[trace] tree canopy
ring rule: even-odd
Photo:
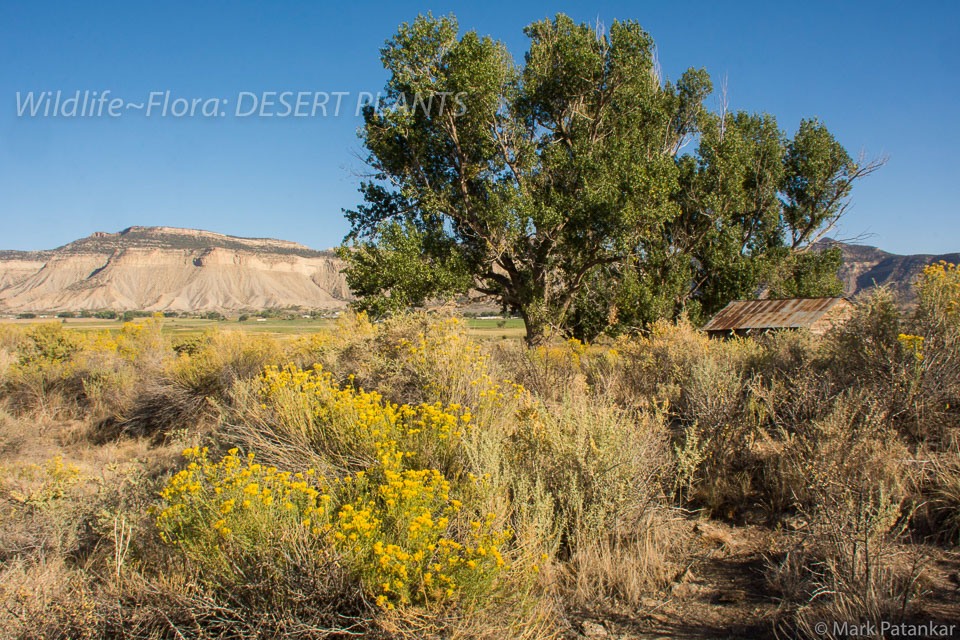
[[[359,297],[358,306],[381,313],[473,291],[491,296],[525,321],[528,343],[540,342],[550,327],[585,339],[685,313],[699,319],[737,297],[753,295],[761,286],[785,295],[835,294],[838,254],[809,249],[844,212],[853,182],[878,166],[856,164],[820,121],[804,120],[789,140],[770,114],[711,112],[704,104],[713,87],[706,70],[691,68],[673,82],[661,75],[652,38],[635,21],[614,22],[606,33],[561,14],[525,28],[530,44],[522,65],[515,64],[503,44],[470,31],[461,35],[454,17],[420,16],[385,43],[380,56],[389,76],[381,103],[365,107],[361,133],[372,175],[360,185],[364,203],[345,213],[352,228],[339,252],[346,262],[346,281]]]

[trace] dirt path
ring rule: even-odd
[[[695,528],[696,534],[691,541],[691,561],[668,590],[648,599],[638,611],[625,611],[618,615],[607,614],[603,620],[578,620],[570,637],[590,637],[626,640],[681,638],[698,639],[741,639],[766,638],[772,635],[772,617],[779,603],[770,596],[764,578],[765,559],[762,552],[769,547],[771,532],[761,527],[733,528],[713,523],[706,523]]]
[[[756,527],[735,529],[711,523],[697,528],[700,535],[690,566],[672,587],[665,604],[649,614],[650,629],[645,632],[650,637],[693,638],[760,638],[769,636],[772,629],[772,616],[779,604],[770,595],[764,577],[765,560],[762,552],[769,547],[770,531]]]
[[[618,615],[607,614],[603,619],[582,618],[576,622],[569,638],[594,638],[608,640],[724,639],[729,640],[775,638],[775,627],[782,602],[767,582],[768,558],[773,551],[785,548],[785,533],[760,526],[732,527],[718,522],[696,524],[690,563],[668,590],[652,597],[638,611],[625,611]],[[924,574],[915,622],[956,622],[960,631],[960,553],[928,548],[929,557]],[[791,632],[782,632],[780,638],[792,638]]]

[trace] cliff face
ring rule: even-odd
[[[942,260],[956,264],[960,263],[960,253],[954,253],[938,255],[929,254],[899,255],[886,252],[871,246],[848,244],[826,240],[821,244],[826,247],[838,246],[844,256],[839,276],[844,285],[844,295],[852,296],[879,286],[889,286],[902,302],[909,305],[915,303],[916,297],[914,284],[924,267]]]
[[[341,262],[332,252],[315,251],[296,243],[270,239],[237,238],[209,232],[163,227],[132,227],[118,233],[97,233],[54,250],[37,252],[0,251],[0,310],[13,311],[107,309],[161,311],[228,311],[295,306],[310,308],[342,308],[352,297],[340,272]]]

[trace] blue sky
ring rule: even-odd
[[[352,105],[360,92],[381,90],[385,77],[377,53],[384,40],[420,12],[456,13],[463,30],[473,29],[505,41],[518,62],[526,48],[524,25],[562,11],[581,21],[637,19],[655,38],[664,72],[673,79],[689,66],[706,67],[717,86],[725,76],[731,108],[772,113],[790,133],[803,117],[819,116],[852,154],[889,155],[889,164],[857,187],[841,235],[873,234],[866,242],[900,253],[960,251],[960,174],[955,156],[960,145],[960,2],[798,2],[794,3],[636,2],[356,2],[343,4],[276,2],[53,3],[7,1],[0,4],[0,249],[49,249],[96,231],[116,231],[131,225],[163,225],[201,228],[235,235],[278,237],[321,249],[338,244],[347,229],[340,210],[357,205],[361,150]],[[121,117],[18,118],[16,92],[63,91],[109,91],[126,102],[144,103],[151,91],[171,91],[171,98],[226,98],[225,117],[148,117],[129,108]],[[234,118],[235,101],[241,91],[350,91],[339,118]]]

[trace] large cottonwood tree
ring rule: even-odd
[[[714,114],[703,105],[712,88],[707,72],[691,68],[674,83],[660,76],[653,40],[634,22],[614,22],[607,33],[560,15],[525,28],[531,44],[522,65],[515,64],[501,42],[469,32],[460,36],[455,18],[423,16],[401,27],[380,53],[389,76],[380,105],[367,107],[361,132],[372,173],[361,187],[364,203],[346,214],[352,228],[341,249],[348,285],[359,295],[359,307],[384,312],[474,290],[489,295],[525,320],[528,344],[540,343],[550,326],[585,337],[676,313],[687,307],[708,311],[764,282],[787,283],[806,292],[804,270],[822,277],[820,253],[798,260],[795,256],[842,213],[852,182],[863,173],[821,124],[807,120],[789,142],[770,115]],[[790,268],[789,277],[770,278],[777,266]]]

